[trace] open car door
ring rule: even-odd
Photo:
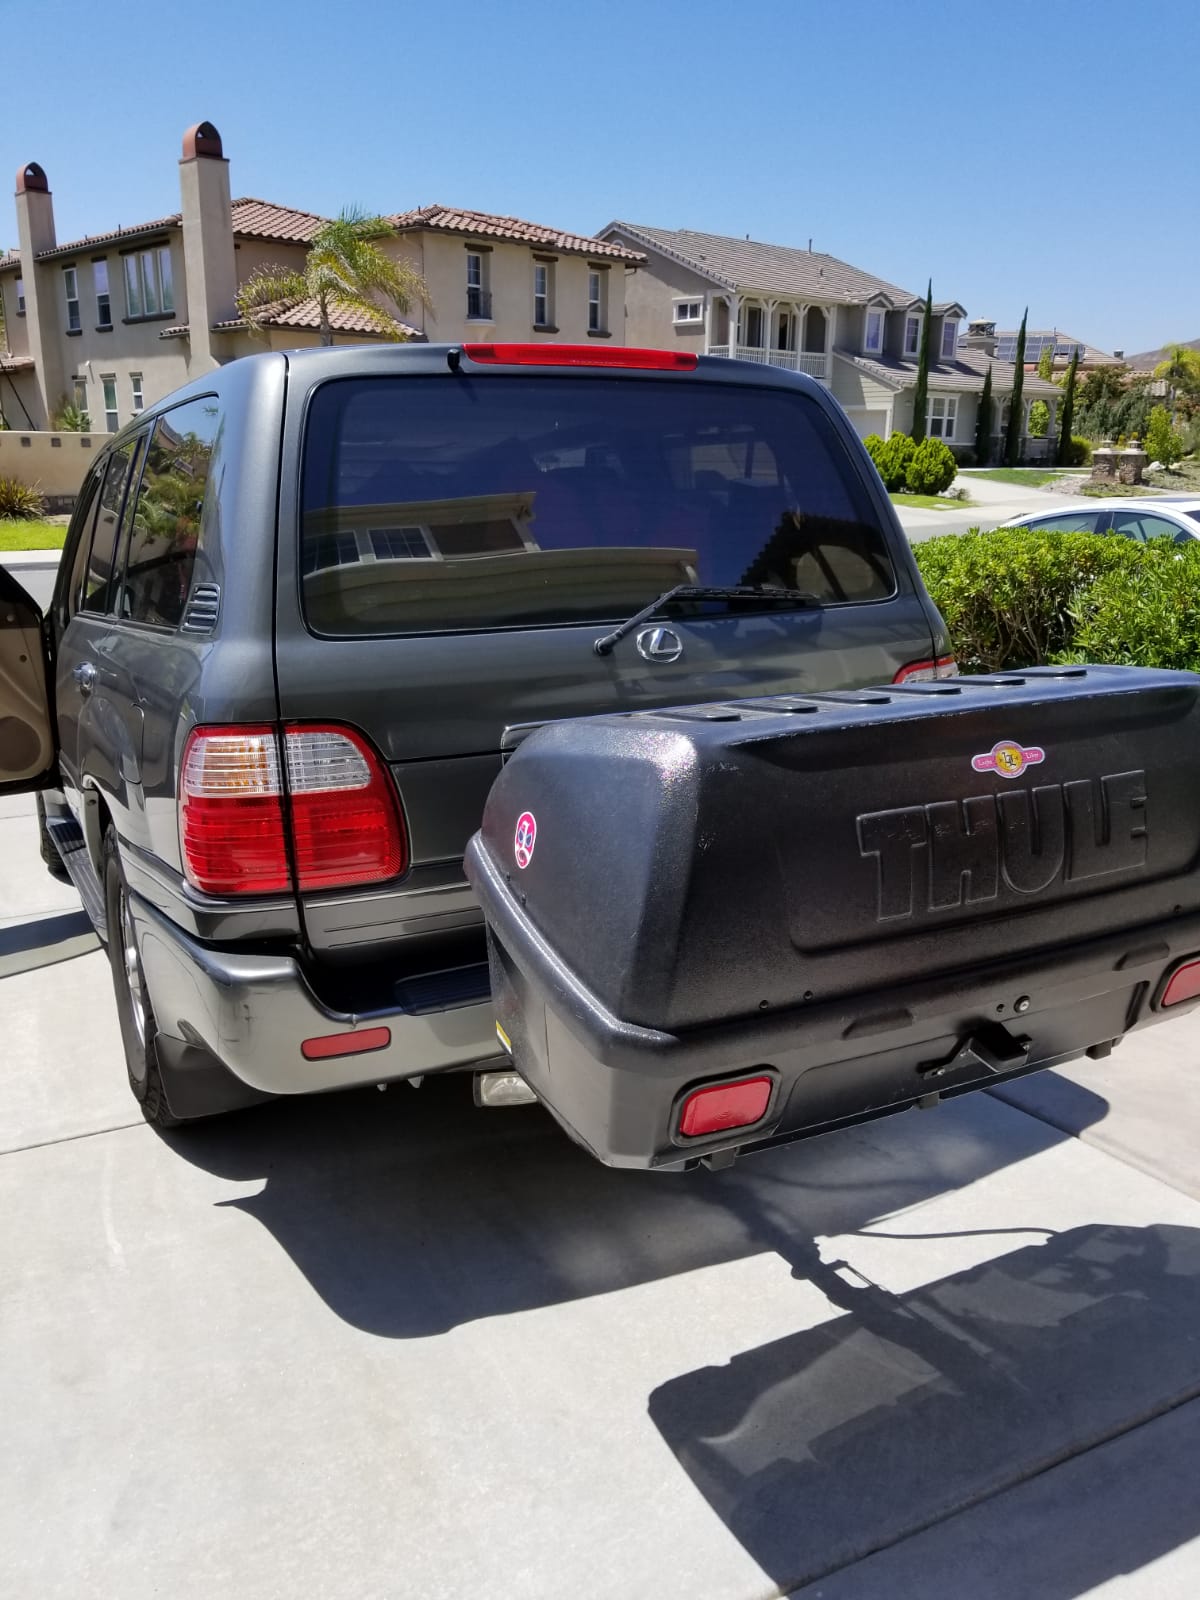
[[[52,780],[55,768],[54,724],[48,695],[46,657],[40,609],[6,568],[0,566],[0,795],[35,790]]]

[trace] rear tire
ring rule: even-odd
[[[71,881],[66,867],[49,831],[43,796],[39,793],[36,797],[36,806],[41,857],[50,875],[59,881],[66,883]]]
[[[105,892],[108,933],[108,951],[130,1087],[146,1120],[159,1130],[181,1127],[183,1120],[172,1113],[167,1102],[154,1041],[157,1030],[136,941],[128,888],[120,859],[115,830],[110,826],[104,834],[101,850],[100,872]]]

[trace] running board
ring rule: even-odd
[[[102,942],[107,942],[107,924],[105,898],[102,884],[93,866],[82,831],[72,817],[58,819],[47,817],[47,829],[58,851],[73,885],[79,894],[86,912]]]

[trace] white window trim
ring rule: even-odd
[[[23,317],[26,313],[24,285],[23,277],[18,276],[16,280],[16,314]]]
[[[931,438],[936,437],[947,443],[954,441],[956,436],[957,416],[957,395],[939,395],[929,395],[926,420],[926,436]],[[943,413],[941,419],[943,431],[939,434],[933,432],[934,409],[935,403],[943,405]]]
[[[903,337],[903,354],[904,358],[919,357],[924,317],[923,313],[906,312]],[[916,333],[915,348],[911,350],[908,347],[908,328],[910,322],[916,322]]]
[[[956,357],[958,329],[956,323],[948,317],[943,320],[940,355],[941,360],[952,360]],[[948,334],[950,338],[950,350],[946,351],[946,340]]]
[[[705,300],[703,296],[675,297],[672,303],[673,311],[673,324],[677,326],[700,325],[705,321]],[[694,314],[680,314],[689,312],[694,307]]]
[[[78,271],[74,265],[63,268],[63,280],[66,308],[66,322],[68,331],[82,331],[82,318],[79,292]],[[72,320],[72,306],[74,310],[74,320]]]
[[[607,310],[606,301],[607,273],[601,270],[589,269],[587,285],[588,294],[587,305],[587,332],[595,334],[607,332]],[[593,324],[593,307],[596,316]],[[593,285],[596,289],[593,297]]]
[[[174,314],[173,273],[169,245],[158,245],[131,253],[122,257],[126,304],[126,316],[128,320],[147,320]],[[137,310],[131,294],[131,289],[137,297]],[[152,295],[154,303],[153,309],[149,308]]]
[[[493,323],[491,299],[489,264],[490,252],[471,250],[466,253],[467,322]],[[473,314],[470,310],[472,291],[478,294],[479,314]],[[472,282],[472,265],[478,262],[478,282]]]
[[[110,433],[119,432],[119,400],[116,374],[100,374],[102,404],[105,418],[105,430]],[[113,399],[113,407],[109,407],[108,403],[109,385]]]
[[[130,372],[129,377],[130,381],[132,412],[134,416],[140,415],[145,408],[144,395],[144,385],[143,374]]]
[[[549,329],[554,327],[555,310],[554,301],[554,280],[553,263],[535,260],[533,275],[533,327],[541,329]]]
[[[112,326],[111,288],[109,279],[107,258],[93,261],[93,286],[96,299],[97,313],[97,327],[108,328]],[[106,318],[101,315],[101,299],[108,300],[108,314]]]
[[[864,354],[877,354],[882,353],[885,339],[886,323],[886,312],[881,308],[867,307],[864,328]],[[879,320],[878,341],[874,344],[870,344],[870,323],[872,316],[877,316]]]

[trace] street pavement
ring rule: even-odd
[[[947,510],[924,510],[897,505],[897,513],[910,541],[915,543],[940,534],[961,533],[975,526],[985,529],[1001,526],[1011,519],[1040,512],[1052,512],[1056,506],[1071,503],[1060,494],[1047,488],[1029,488],[1001,483],[979,477],[968,471],[959,475],[954,486],[965,489],[974,504],[960,509],[953,501],[947,501]]]
[[[1194,1596],[1200,1586],[1200,1157],[1199,1018],[1148,1031],[1099,1062],[813,1141],[714,1173],[674,1176],[608,1172],[575,1148],[537,1108],[477,1112],[463,1078],[275,1104],[169,1137],[142,1124],[127,1090],[104,955],[89,938],[73,894],[41,871],[31,802],[0,799],[0,1000],[6,1048],[0,1086],[0,1590],[7,1600],[419,1597],[423,1600],[768,1600],[987,1600]]]

